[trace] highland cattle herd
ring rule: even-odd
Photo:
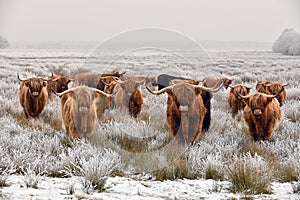
[[[26,118],[40,118],[47,104],[48,99],[52,99],[54,94],[61,98],[61,113],[65,132],[73,138],[90,138],[95,128],[97,122],[97,118],[101,118],[105,110],[117,108],[125,115],[128,113],[130,117],[137,118],[143,108],[144,99],[141,88],[145,86],[149,94],[159,95],[165,93],[167,94],[166,111],[160,111],[166,113],[166,121],[169,127],[170,133],[170,138],[175,138],[179,144],[192,144],[198,141],[201,133],[209,130],[211,120],[219,120],[211,118],[211,101],[214,92],[218,92],[222,88],[230,88],[228,96],[228,104],[234,119],[238,112],[242,112],[244,121],[250,135],[254,141],[263,140],[269,140],[272,133],[280,123],[282,119],[282,113],[281,108],[286,98],[286,92],[285,87],[289,84],[284,84],[278,81],[271,81],[261,80],[256,83],[256,92],[252,91],[252,95],[250,92],[251,87],[241,84],[231,85],[233,80],[226,78],[220,78],[206,77],[199,81],[191,79],[163,74],[156,76],[141,76],[129,75],[121,71],[117,70],[113,72],[100,74],[94,73],[81,73],[73,77],[69,77],[58,75],[52,75],[46,78],[31,78],[23,79],[17,74],[20,83],[19,96],[20,104],[23,108],[23,112]],[[70,88],[71,81],[73,83]]]

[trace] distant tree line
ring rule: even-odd
[[[3,49],[8,47],[9,45],[8,41],[4,38],[0,36],[0,49]]]

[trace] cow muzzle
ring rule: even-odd
[[[32,92],[32,95],[35,97],[39,96],[39,92]]]
[[[262,113],[261,109],[255,109],[253,112],[255,116],[259,116],[263,114]]]

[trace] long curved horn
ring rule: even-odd
[[[151,90],[147,85],[146,88],[150,93],[155,95],[159,95],[167,91],[168,90],[170,90],[175,86],[173,85],[166,87],[158,91],[155,91]]]
[[[286,83],[281,86],[285,87],[291,85],[288,83]]]
[[[224,83],[222,81],[222,84],[217,87],[216,88],[216,84],[213,88],[210,88],[198,85],[191,85],[195,88],[198,88],[204,91],[209,92],[216,92],[220,90],[223,86]]]
[[[108,94],[98,89],[94,88],[92,88],[92,90],[98,93],[107,97],[110,97],[114,95],[116,93],[110,94]]]
[[[76,88],[72,88],[70,89],[69,89],[60,93],[54,92],[56,91],[52,90],[56,95],[60,97],[64,95],[74,91]]]
[[[250,94],[246,96],[244,96],[240,94],[236,91],[234,91],[235,96],[237,96],[243,99],[246,99],[250,97],[251,95]]]
[[[142,79],[144,80],[139,81],[135,81],[136,84],[140,85],[144,84],[144,83],[146,80],[146,78]]]
[[[43,81],[49,81],[51,79],[48,79],[42,78]]]
[[[26,79],[22,79],[24,80],[20,79],[18,72],[17,74],[18,80],[22,82],[26,81]]]

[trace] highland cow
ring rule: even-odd
[[[26,118],[32,117],[35,118],[39,118],[40,115],[45,108],[48,99],[47,84],[47,80],[42,78],[33,78],[23,79],[25,80],[20,79],[19,74],[16,75],[21,83],[19,93],[19,100]]]
[[[191,144],[199,140],[200,135],[206,110],[201,97],[201,91],[212,92],[216,92],[222,87],[222,83],[218,88],[207,88],[203,86],[189,84],[183,81],[170,86],[164,88],[158,91],[153,91],[148,87],[146,87],[150,93],[157,95],[162,94],[166,92],[168,95],[166,116],[167,114],[167,122],[171,130],[170,131],[171,138],[175,137],[178,143],[183,145],[187,144]]]
[[[136,118],[137,116],[141,111],[143,103],[143,98],[142,93],[140,87],[144,82],[146,80],[139,81],[135,81],[130,79],[128,80],[123,80],[125,81],[117,80],[117,84],[115,85],[114,90],[114,95],[112,98],[112,107],[120,108],[123,110],[128,110],[131,116]]]
[[[245,104],[242,98],[241,97],[236,95],[236,93],[239,93],[240,95],[245,96],[249,94],[251,88],[244,86],[245,85],[237,84],[239,85],[229,86],[231,88],[230,91],[228,99],[228,102],[232,112],[232,116],[234,117],[238,112],[239,110],[243,110],[245,106]]]
[[[66,90],[68,90],[68,84],[72,81],[74,81],[75,80],[65,76],[53,75],[52,73],[52,75],[48,77],[47,85],[47,89],[49,100],[50,98],[51,100],[53,91],[57,93],[60,93]]]
[[[284,84],[278,81],[271,81],[273,82],[262,80],[257,83],[256,88],[258,92],[267,94],[272,95],[278,94],[277,97],[276,97],[279,102],[280,106],[282,106],[283,105],[286,98],[286,92],[285,87],[289,85],[290,84]],[[279,94],[277,93],[280,91],[281,91]]]
[[[261,93],[252,94],[252,95],[243,96],[238,93],[236,95],[241,97],[244,101],[246,105],[244,109],[243,117],[248,128],[248,132],[255,141],[262,140],[269,140],[272,133],[278,127],[282,120],[282,113],[277,99],[276,98],[281,91],[277,94],[273,95],[268,95]]]
[[[103,92],[103,91],[85,86],[81,86],[74,88],[72,88],[61,93],[57,93],[58,96],[61,97],[62,115],[64,127],[67,134],[74,138],[90,138],[95,128],[97,119],[97,115],[95,102],[98,100],[99,95],[109,97],[110,95]]]
[[[203,86],[208,87],[213,87],[217,84],[219,80],[222,80],[224,85],[224,87],[226,90],[229,86],[230,85],[232,84],[232,79],[226,78],[222,78],[218,79],[211,77],[205,77],[207,78],[203,78],[201,82],[202,82]]]

